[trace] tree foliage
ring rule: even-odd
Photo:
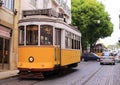
[[[78,29],[81,31],[82,35],[82,47],[86,48],[88,44],[92,45],[96,43],[99,38],[104,38],[108,36],[110,36],[113,31],[113,25],[110,20],[109,14],[105,11],[105,6],[100,2],[95,1],[97,0],[72,0],[72,25],[78,26]]]

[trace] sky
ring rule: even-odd
[[[105,10],[110,14],[111,20],[114,26],[114,30],[111,36],[110,36],[106,38],[102,39],[101,38],[99,42],[105,44],[106,46],[110,45],[114,45],[114,44],[118,43],[118,39],[120,38],[120,32],[119,25],[119,21],[120,7],[120,0],[97,0],[101,2],[105,5]]]

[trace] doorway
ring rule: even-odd
[[[9,69],[9,59],[10,45],[10,41],[11,40],[7,39],[0,37],[0,71],[7,70]]]

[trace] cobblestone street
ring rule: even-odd
[[[120,76],[120,64],[118,63],[115,64],[117,65],[100,65],[99,62],[81,62],[77,68],[72,69],[68,70],[65,74],[57,75],[59,74],[53,75],[51,75],[47,77],[48,78],[42,80],[34,79],[22,79],[22,80],[17,77],[12,77],[7,79],[1,80],[0,81],[0,85],[120,85],[120,80],[119,82]]]

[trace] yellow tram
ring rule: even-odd
[[[106,46],[101,43],[96,44],[93,48],[92,47],[93,52],[97,54],[97,55],[101,57],[103,52],[106,48]]]
[[[33,16],[29,16],[31,17],[26,17],[20,20],[18,24],[19,25],[18,32],[19,41],[18,54],[18,68],[20,72],[19,72],[21,77],[25,77],[23,76],[27,74],[34,73],[39,74],[40,72],[53,71],[62,67],[76,67],[79,62],[80,62],[81,52],[81,34],[79,30],[69,25],[63,21],[55,18],[45,17]]]

